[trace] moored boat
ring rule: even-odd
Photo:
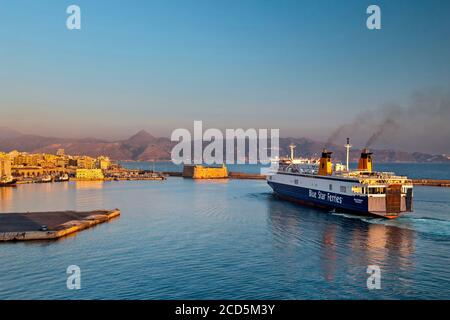
[[[64,182],[69,181],[69,176],[68,174],[64,174],[62,175],[61,175],[55,178],[54,181],[57,182]]]
[[[48,175],[43,176],[41,179],[40,179],[37,181],[35,182],[40,183],[48,183],[53,181],[53,180],[52,176]]]
[[[1,177],[0,180],[0,187],[8,187],[15,186],[17,181],[16,179],[15,179],[11,176],[7,177]]]

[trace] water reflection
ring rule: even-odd
[[[194,191],[192,193],[183,195],[190,198],[185,201],[192,201],[193,208],[195,208],[195,212],[199,215],[207,217],[222,215],[229,205],[228,200],[226,197],[228,188],[226,188],[229,182],[229,179],[188,179],[184,181],[190,184],[189,188]],[[206,196],[207,193],[216,189],[216,195],[213,202],[209,196]]]
[[[414,266],[411,257],[415,250],[414,240],[417,235],[411,229],[388,226],[377,220],[373,224],[368,218],[364,221],[357,218],[351,219],[340,216],[334,216],[325,212],[292,204],[276,199],[270,199],[268,207],[268,221],[277,249],[279,253],[288,257],[292,255],[292,250],[296,250],[299,255],[304,248],[316,247],[321,252],[320,259],[324,279],[330,282],[334,281],[337,270],[340,266],[345,269],[351,266],[363,266],[373,265],[386,266],[394,270],[411,272]]]
[[[336,252],[336,238],[337,226],[333,225],[328,225],[325,230],[323,237],[323,253],[322,261],[324,261],[323,268],[324,276],[327,281],[331,281],[334,280],[336,268],[337,253]]]
[[[405,260],[399,258],[411,255],[414,251],[414,233],[410,230],[396,227],[392,227],[378,224],[368,224],[366,247],[368,248],[367,255],[368,260],[381,264],[391,257],[393,258],[397,257],[400,263]]]
[[[227,184],[229,183],[229,179],[194,179],[192,180],[195,184],[202,185],[207,185],[216,184],[214,185],[223,184],[221,185]]]
[[[12,207],[11,205],[12,203],[14,187],[0,187],[0,211],[3,212],[10,212]]]
[[[89,190],[93,189],[95,190],[102,189],[104,186],[104,182],[102,181],[76,181],[75,184],[75,188],[78,190]]]
[[[106,209],[105,204],[103,191],[104,185],[104,181],[77,181],[75,184],[75,190],[76,194],[75,201],[76,210],[83,210]]]

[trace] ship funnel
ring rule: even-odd
[[[321,175],[331,175],[332,173],[332,167],[331,156],[332,152],[330,152],[325,149],[323,149],[322,155],[320,159],[319,169],[318,174]]]
[[[372,155],[367,148],[366,148],[362,150],[358,165],[358,170],[372,172]]]

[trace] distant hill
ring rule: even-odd
[[[136,160],[140,161],[157,160],[170,160],[170,153],[173,147],[176,143],[167,138],[161,137],[156,137],[144,130],[140,131],[126,140],[116,141],[108,141],[94,138],[76,139],[67,139],[63,138],[47,137],[36,135],[25,135],[10,129],[0,127],[0,151],[8,152],[14,150],[38,153],[54,153],[61,148],[65,149],[67,154],[78,155],[87,155],[95,157],[102,155],[108,156],[112,159],[117,160]],[[402,151],[390,150],[374,150],[374,161],[379,162],[446,162],[450,159],[441,155],[435,155],[415,152],[411,153]],[[296,154],[305,157],[319,156],[325,143],[305,138],[280,138],[280,155],[289,155],[289,145],[292,143],[296,145]],[[328,149],[333,152],[333,159],[340,161],[345,161],[345,150],[343,146],[332,145]],[[358,161],[360,150],[353,148],[351,152],[351,161]]]
[[[143,130],[142,130],[126,140],[120,141],[108,141],[94,138],[76,139],[72,139],[49,137],[45,137],[37,135],[11,134],[0,135],[0,150],[7,152],[15,150],[33,153],[55,153],[58,149],[63,148],[67,154],[78,155],[87,155],[95,157],[102,155],[108,156],[112,159],[117,160],[166,160],[170,159],[170,151],[175,144],[167,138],[158,138]],[[11,132],[5,129],[4,132]]]
[[[0,137],[0,150],[5,151],[18,150],[22,151],[31,152],[50,145],[54,144],[67,143],[75,140],[70,140],[58,138],[50,137],[46,137],[35,135],[20,135],[14,137],[8,138]]]
[[[22,135],[23,134],[19,132],[13,129],[12,129],[5,127],[0,127],[0,137],[4,139],[9,138],[13,138],[18,137]]]

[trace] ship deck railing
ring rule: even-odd
[[[412,180],[405,176],[397,176],[393,173],[389,172],[374,172],[370,175],[357,175],[358,171],[352,171],[348,172],[336,172],[331,175],[325,177],[332,179],[345,179],[351,181],[373,186],[378,184],[381,185],[396,184],[409,185],[413,184]],[[312,172],[290,171],[284,170],[280,168],[279,170],[272,173],[290,174],[297,175],[306,176],[314,178],[319,176],[316,171]]]

